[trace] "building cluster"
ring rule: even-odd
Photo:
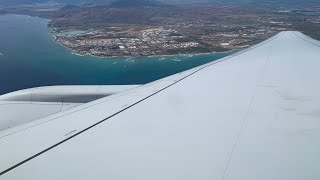
[[[246,15],[246,18],[240,18],[232,15],[215,17],[214,19],[201,18],[197,21],[191,21],[190,17],[186,17],[172,18],[163,22],[159,20],[159,26],[149,25],[142,26],[132,25],[127,25],[120,27],[109,27],[105,29],[92,29],[80,35],[64,35],[57,38],[59,43],[81,54],[88,54],[100,56],[138,56],[165,55],[187,53],[212,52],[246,48],[271,37],[281,31],[294,30],[299,30],[312,29],[308,27],[301,29],[296,29],[304,23],[312,23],[316,25],[320,22],[319,16],[291,16],[287,15],[291,11],[273,12],[272,15],[268,14],[256,14]],[[311,30],[316,34],[320,34],[319,30]]]

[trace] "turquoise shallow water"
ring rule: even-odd
[[[53,37],[50,35],[51,29],[47,27],[48,20],[33,17],[16,15],[2,15],[0,18],[0,54],[0,72],[0,94],[33,87],[52,85],[85,85],[136,84],[143,84],[198,66],[223,57],[229,55],[233,52],[211,54],[191,55],[163,56],[134,58],[99,58],[87,56],[78,56],[73,54],[53,41]]]

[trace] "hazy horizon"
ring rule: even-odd
[[[200,3],[243,3],[247,4],[256,3],[280,3],[289,4],[310,3],[316,3],[320,4],[319,0],[147,0],[150,1],[157,1],[170,4],[174,4],[179,3],[179,4]],[[0,0],[0,5],[14,5],[29,4],[44,3],[48,3],[71,4],[75,4],[94,3],[98,3],[107,4],[118,0]],[[130,0],[130,2],[135,1],[141,1],[139,0]]]

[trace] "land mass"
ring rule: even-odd
[[[151,0],[119,0],[107,5],[101,5],[87,4],[79,6],[71,5],[61,7],[57,6],[13,7],[1,9],[0,13],[10,13],[25,14],[43,17],[51,19],[49,25],[53,30],[55,41],[78,54],[85,54],[104,57],[109,56],[140,56],[163,55],[215,52],[245,48],[258,43],[272,36],[281,31],[290,30],[297,30],[320,40],[320,7],[313,3],[312,5],[305,3],[298,6],[290,5],[282,6],[276,3],[253,3],[249,4],[239,3],[205,3],[181,5],[182,4],[170,5]]]

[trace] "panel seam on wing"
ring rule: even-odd
[[[259,90],[259,86],[260,86],[264,78],[264,75],[267,73],[269,65],[271,61],[271,59],[270,57],[272,53],[272,47],[270,47],[268,54],[267,52],[267,57],[263,66],[262,67],[261,71],[258,72],[261,72],[257,80],[256,86],[254,87],[254,91],[251,99],[247,110],[244,117],[243,118],[239,131],[238,131],[236,139],[229,156],[225,167],[223,175],[221,179],[224,180],[227,175],[228,175],[228,171],[236,148],[241,137],[241,135],[246,126],[248,122],[248,116],[250,112],[254,101],[258,90]]]

